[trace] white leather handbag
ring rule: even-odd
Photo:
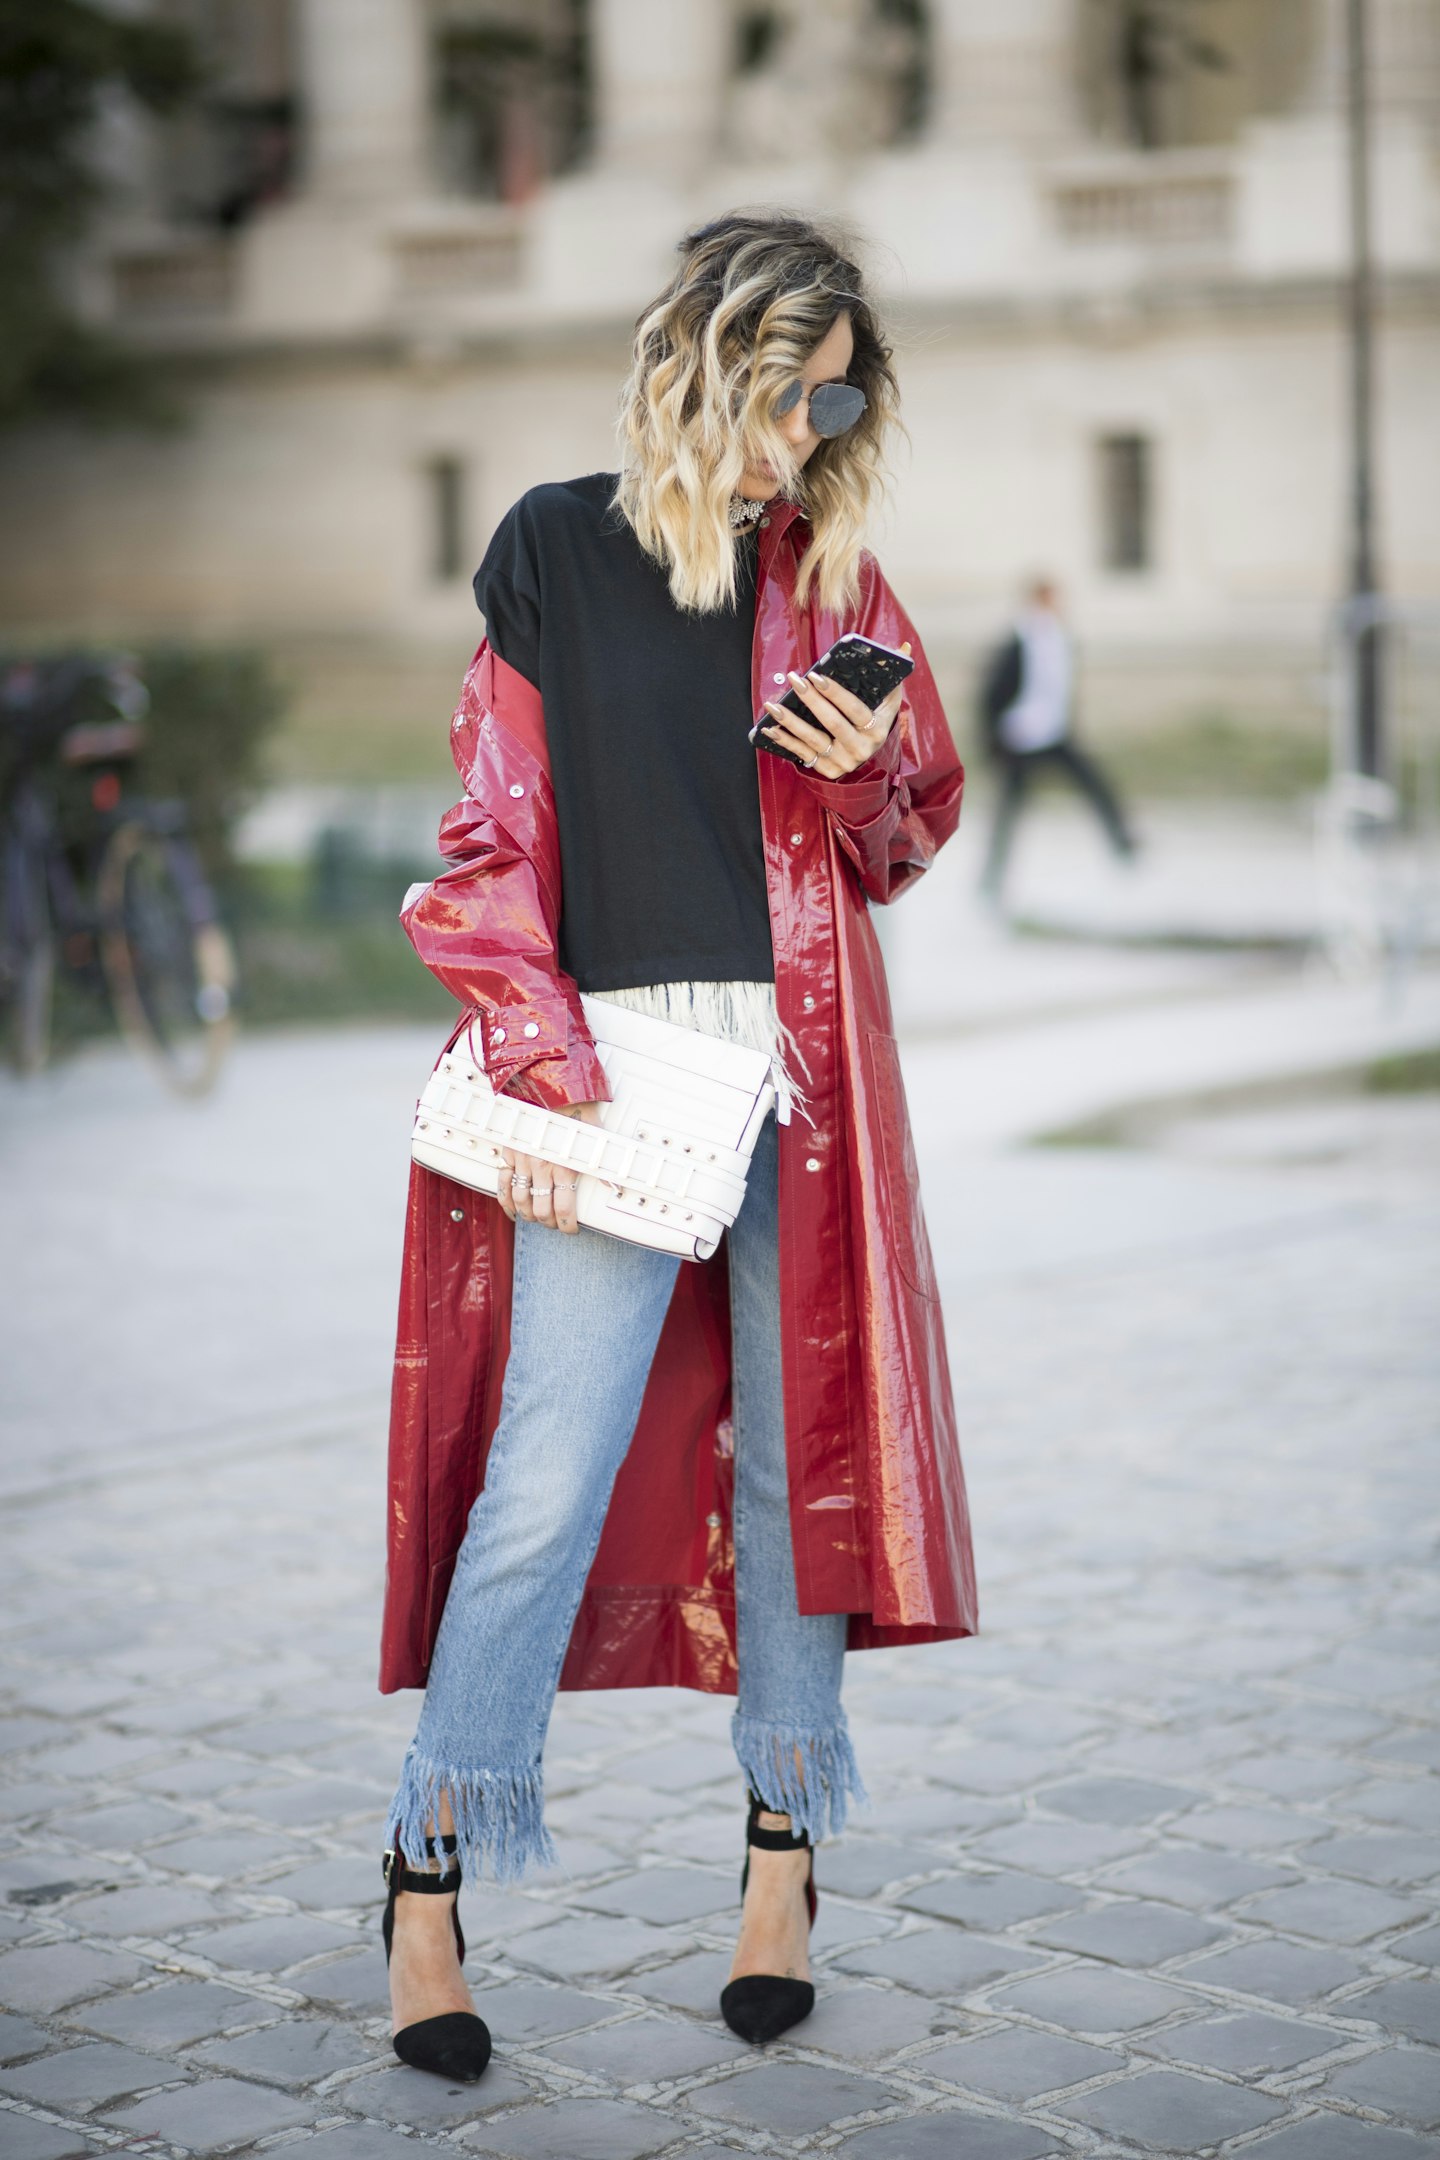
[[[610,1235],[688,1259],[707,1260],[741,1209],[753,1147],[776,1096],[767,1054],[584,995],[583,1010],[611,1091],[597,1125],[496,1093],[465,1035],[441,1058],[418,1104],[412,1136],[414,1162],[494,1197],[506,1146],[574,1172],[578,1221]]]

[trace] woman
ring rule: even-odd
[[[744,1207],[715,1260],[689,1264],[576,1227],[573,1182],[542,1161],[507,1155],[499,1205],[423,1170],[412,1175],[393,1410],[384,1688],[427,1686],[392,1812],[386,1921],[397,2053],[452,2077],[478,2076],[490,2045],[461,1977],[455,1899],[462,1873],[512,1878],[551,1854],[542,1818],[541,1755],[555,1688],[678,1684],[739,1694],[733,1737],[750,1796],[740,1936],[721,2012],[749,2040],[769,2040],[808,2012],[814,1841],[839,1830],[861,1784],[839,1699],[844,1651],[973,1633],[975,1580],[944,1344],[877,944],[867,914],[918,877],[956,825],[963,777],[928,668],[861,535],[898,401],[890,355],[857,267],[826,234],[798,218],[728,215],[685,239],[673,280],[641,318],[622,408],[623,471],[534,489],[504,518],[475,582],[488,627],[452,727],[465,798],[441,826],[448,867],[403,913],[415,949],[457,998],[496,1089],[585,1118],[608,1094],[578,994],[599,994],[770,1050],[781,1104],[756,1146]],[[845,628],[915,650],[914,674],[875,710],[807,670]],[[750,747],[754,716],[795,762]],[[805,718],[775,702],[793,684]]]

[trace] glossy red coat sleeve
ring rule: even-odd
[[[854,774],[835,781],[808,776],[805,783],[829,812],[842,847],[853,863],[870,900],[888,903],[928,867],[939,847],[956,831],[965,774],[918,634],[871,556],[862,562],[860,604],[844,627],[896,647],[909,641],[916,663],[899,716],[882,749]]]
[[[609,1098],[609,1087],[584,1019],[576,983],[559,965],[560,872],[558,836],[539,692],[483,643],[468,671],[452,726],[452,750],[467,794],[441,821],[439,846],[448,868],[402,909],[401,922],[424,964],[471,1014],[471,1042],[496,1088],[553,1109]]]

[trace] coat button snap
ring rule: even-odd
[[[507,1037],[506,1030],[502,1028],[495,1028],[492,1032],[492,1041],[497,1044],[506,1042]]]
[[[803,1008],[807,1012],[815,1010],[816,1000],[813,995],[806,994],[802,1000]]]
[[[771,521],[768,516],[762,516],[759,522],[762,528],[768,528]]]
[[[812,1156],[806,1160],[805,1167],[808,1172],[819,1172],[821,1165],[819,1159]]]
[[[526,1038],[536,1038],[540,1032],[539,1025],[533,1021],[525,1024],[522,1032]]]
[[[792,832],[789,836],[789,844],[793,847],[797,847],[803,844],[803,834],[799,832]]]
[[[464,1221],[464,1213],[462,1209],[458,1208],[453,1208],[450,1212],[451,1221],[458,1223]]]
[[[787,678],[784,672],[775,672],[772,676],[772,682],[777,685],[785,684]]]
[[[524,791],[523,785],[516,783],[511,785],[508,792],[512,798],[518,798],[523,797]]]
[[[722,1519],[719,1513],[712,1512],[708,1514],[706,1519],[708,1527],[713,1528],[717,1528],[721,1526]]]

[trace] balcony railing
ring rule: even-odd
[[[1230,171],[1210,166],[1202,170],[1148,169],[1142,164],[1121,169],[1105,168],[1056,176],[1050,183],[1050,199],[1057,229],[1064,240],[1076,245],[1127,244],[1155,248],[1181,248],[1222,244],[1231,238],[1234,219],[1234,182]]]
[[[472,215],[431,225],[417,225],[392,235],[390,243],[394,267],[396,297],[403,302],[460,298],[512,289],[521,281],[523,236],[520,221],[508,210],[482,216]]]
[[[215,317],[230,312],[236,298],[236,267],[232,243],[224,236],[203,235],[185,237],[118,254],[111,263],[116,316],[127,323],[142,324]]]

